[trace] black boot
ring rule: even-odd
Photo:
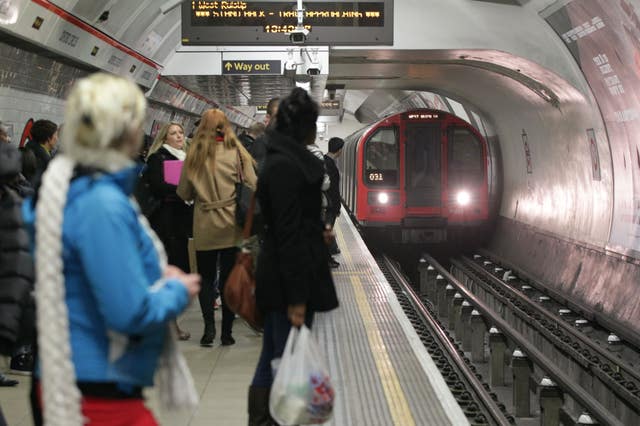
[[[213,346],[213,342],[215,338],[216,334],[216,329],[214,319],[205,321],[205,327],[203,335],[200,341],[200,345],[204,347],[209,347]]]
[[[248,403],[248,407],[249,417],[248,426],[273,426],[277,425],[270,415],[269,408],[269,400],[270,388],[265,387],[249,386]]]

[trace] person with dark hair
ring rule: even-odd
[[[258,257],[256,276],[256,300],[264,319],[264,328],[262,350],[248,396],[249,425],[271,425],[268,405],[270,389],[273,381],[271,361],[282,355],[290,327],[311,326],[315,312],[332,310],[339,305],[328,262],[329,256],[323,222],[321,218],[321,187],[324,175],[324,163],[307,150],[306,146],[315,140],[318,106],[303,89],[296,88],[279,105],[275,125],[266,130],[269,142],[264,163],[258,178],[257,196],[260,203],[265,226],[262,247]]]
[[[266,133],[255,139],[254,143],[250,146],[249,152],[256,162],[258,170],[260,170],[266,154],[268,142],[267,134]],[[266,128],[273,126],[281,98],[275,97],[270,99],[267,105],[267,109],[264,124]]]
[[[340,176],[336,161],[341,155],[344,144],[344,140],[338,137],[332,137],[328,143],[328,151],[324,158],[326,170],[330,180],[330,187],[326,193],[328,201],[327,214],[325,220],[333,228],[336,220],[340,213],[341,202],[340,195]],[[338,255],[340,251],[334,238],[330,247],[330,255]]]
[[[30,180],[32,184],[36,183],[46,168],[52,156],[58,141],[58,126],[51,121],[42,119],[34,122],[31,131],[31,138],[25,147],[26,164],[32,165],[33,161],[30,157],[35,157],[35,169]],[[31,170],[24,170],[27,172],[31,175]]]

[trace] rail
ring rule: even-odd
[[[602,404],[576,383],[570,379],[568,375],[556,366],[522,335],[472,293],[429,255],[425,254],[423,258],[459,292],[465,298],[506,336],[518,345],[521,350],[557,384],[579,404],[586,409],[602,424],[614,426],[622,426],[623,424],[605,408]]]
[[[529,308],[538,312],[575,339],[579,341],[593,351],[613,365],[620,369],[634,379],[640,382],[640,373],[632,366],[623,360],[615,356],[602,347],[595,343],[592,339],[587,337],[560,319],[552,312],[538,304],[534,303],[529,299],[503,282],[498,278],[490,274],[480,266],[468,258],[462,256],[462,263],[466,265],[478,274],[482,274],[493,283],[500,286],[507,292],[518,299]]]
[[[452,361],[455,362],[466,381],[473,390],[486,409],[488,413],[497,425],[508,426],[512,424],[507,418],[496,403],[491,397],[488,392],[482,385],[474,373],[470,371],[458,350],[448,338],[431,314],[425,307],[420,299],[406,279],[398,270],[395,264],[385,255],[383,259],[385,265],[409,300],[415,310],[427,324],[439,341],[441,345],[446,351]]]
[[[523,278],[538,290],[545,292],[557,300],[561,300],[575,312],[578,313],[588,320],[593,321],[597,323],[611,331],[636,347],[640,349],[640,334],[632,330],[628,327],[618,321],[606,317],[606,315],[591,308],[582,303],[568,297],[544,285],[525,271],[508,261],[482,248],[478,253],[502,265],[507,269],[511,269],[515,274]]]

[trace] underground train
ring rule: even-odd
[[[452,114],[438,110],[418,109],[391,115],[346,137],[343,153],[338,162],[341,173],[341,196],[345,207],[366,235],[397,243],[438,243],[453,242],[458,239],[482,238],[489,220],[488,149],[486,140],[473,126]]]

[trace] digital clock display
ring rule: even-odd
[[[193,1],[182,3],[182,44],[211,44],[215,45],[236,44],[290,44],[288,37],[283,35],[292,31],[298,23],[297,1]],[[329,2],[313,0],[303,1],[304,14],[303,25],[309,32],[306,44],[392,44],[393,0],[387,0],[360,2]]]

